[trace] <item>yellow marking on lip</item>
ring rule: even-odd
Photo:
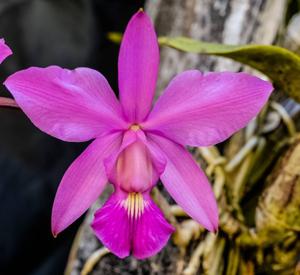
[[[141,193],[139,193],[131,192],[133,193],[129,193],[127,199],[125,200],[124,201],[123,205],[127,212],[129,217],[137,219],[138,218],[143,214],[145,206],[145,201],[144,203],[143,197]]]
[[[132,124],[130,127],[131,130],[136,131],[140,130],[142,128],[137,124]]]

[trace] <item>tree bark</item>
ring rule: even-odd
[[[222,187],[227,184],[227,188],[237,189],[236,194],[246,192],[242,187],[246,178],[241,178],[243,169],[249,170],[253,165],[250,157],[256,153],[251,151],[238,168],[239,172],[232,175],[229,186],[222,178],[222,168],[216,169],[214,176],[214,189],[219,202],[221,226],[219,235],[207,234],[188,219],[179,218],[178,232],[174,236],[173,240],[156,256],[144,261],[138,261],[131,257],[121,260],[110,254],[91,262],[91,255],[102,246],[93,235],[89,227],[95,207],[90,211],[73,247],[66,273],[74,275],[79,274],[88,260],[91,264],[91,274],[181,274],[189,275],[196,274],[209,274],[213,275],[222,274],[253,274],[262,267],[257,267],[258,258],[263,259],[256,246],[249,257],[245,254],[250,253],[246,245],[245,252],[243,244],[250,240],[255,243],[250,235],[253,227],[256,231],[254,223],[246,224],[244,214],[240,214],[239,201],[231,198],[228,199]],[[173,0],[148,0],[146,4],[146,11],[153,19],[158,35],[171,36],[185,36],[209,42],[217,42],[229,44],[244,44],[249,43],[272,44],[283,24],[287,2],[283,0],[191,0],[187,1]],[[219,57],[203,56],[190,53],[183,53],[170,48],[161,48],[161,55],[160,70],[157,90],[159,95],[174,75],[188,69],[198,69],[202,71],[237,71],[244,68],[239,64]],[[226,157],[231,157],[244,145],[247,134],[241,133],[233,137],[225,148]],[[196,151],[200,157],[198,162],[208,164],[210,155],[219,157],[216,147],[213,152],[200,149]],[[166,217],[184,215],[177,207],[171,207],[174,211]],[[273,272],[272,262],[266,270]],[[179,238],[187,235],[187,243]],[[170,197],[162,191],[168,202]],[[260,206],[264,204],[264,200],[260,199]],[[163,206],[164,202],[158,205]]]
[[[272,44],[281,25],[283,20],[286,6],[286,1],[276,0],[220,0],[213,1],[205,0],[193,0],[189,1],[171,0],[158,0],[156,1],[147,1],[146,10],[154,20],[155,25],[158,35],[173,36],[185,36],[209,42],[216,42],[228,44],[244,44],[249,43]],[[165,88],[169,81],[174,75],[187,69],[195,68],[205,71],[226,71],[224,70],[236,71],[242,68],[240,64],[223,58],[184,53],[164,47],[161,51],[161,56],[160,71],[158,85],[158,91],[161,92]]]

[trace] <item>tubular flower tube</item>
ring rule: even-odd
[[[99,196],[108,182],[114,186],[114,192],[102,208],[96,211],[92,227],[96,235],[110,251],[121,258],[133,254],[136,258],[141,259],[154,255],[165,245],[174,229],[165,219],[161,211],[151,199],[150,192],[160,178],[166,189],[177,203],[194,219],[210,231],[216,231],[218,226],[218,211],[215,198],[207,178],[185,147],[189,146],[207,146],[221,142],[246,125],[260,110],[266,102],[273,89],[270,83],[245,73],[202,73],[196,70],[187,71],[175,76],[152,109],[152,105],[159,66],[159,49],[156,35],[150,19],[143,11],[139,11],[131,19],[125,31],[121,45],[118,64],[120,102],[116,97],[105,78],[99,73],[91,69],[83,68],[69,70],[54,66],[43,68],[32,67],[12,75],[4,82],[20,107],[37,127],[48,134],[65,141],[78,142],[93,140],[87,148],[69,167],[62,179],[55,198],[52,214],[52,232],[56,236],[84,213]]]

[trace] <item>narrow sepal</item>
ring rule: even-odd
[[[157,37],[153,26],[151,20],[147,14],[142,11],[138,11],[131,19],[128,24],[122,40],[119,56],[118,68],[119,74],[119,82],[120,98],[125,114],[130,122],[139,122],[143,120],[150,110],[155,90],[159,64],[159,50]]]

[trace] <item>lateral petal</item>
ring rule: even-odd
[[[202,74],[200,71],[192,70],[180,74],[173,79],[155,105],[146,122],[142,124],[143,129],[150,131],[157,132],[183,145],[200,146],[209,146],[223,141],[238,130],[246,126],[248,122],[256,116],[268,99],[273,89],[271,83],[245,73],[230,73],[232,72]]]
[[[94,70],[86,68],[78,68],[74,70],[63,69],[56,66],[52,66],[45,68],[32,67],[28,69],[17,72],[9,77],[4,83],[14,97],[18,105],[38,128],[48,134],[65,141],[86,141],[106,134],[114,129],[119,129],[127,127],[122,118],[122,113],[121,108],[107,81],[101,74]]]

